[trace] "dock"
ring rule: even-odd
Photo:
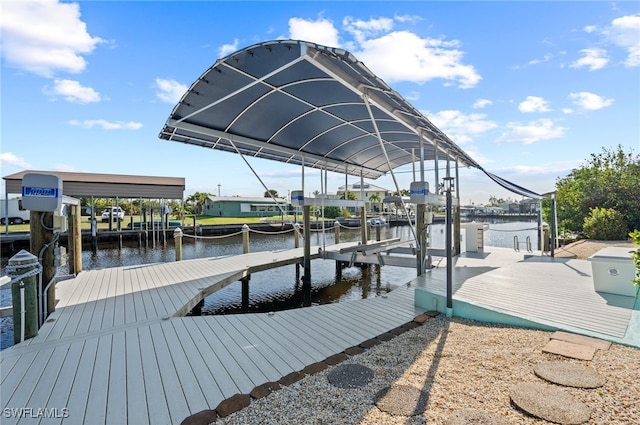
[[[562,330],[640,348],[640,298],[598,292],[594,290],[593,275],[590,262],[586,260],[522,254],[509,249],[492,247],[489,251],[474,253],[468,252],[457,258],[453,270],[453,311],[456,316],[482,321],[546,330]],[[446,290],[446,274],[443,260],[440,266],[415,279],[416,291],[415,305],[444,312]]]
[[[177,424],[190,415],[206,409],[213,409],[222,401],[236,394],[248,394],[255,387],[281,378],[409,322],[424,310],[414,307],[412,287],[402,287],[384,296],[352,302],[323,305],[279,312],[216,316],[183,317],[205,295],[258,270],[302,261],[303,248],[294,249],[136,266],[128,266],[82,272],[76,278],[58,283],[57,290],[58,306],[35,337],[1,352],[1,395],[3,409],[30,409],[23,417],[3,417],[3,424],[22,423],[107,424],[121,423],[150,424]],[[30,417],[38,408],[61,413],[59,417],[43,419]],[[320,250],[314,246],[314,259]],[[336,249],[350,245],[340,243]]]
[[[125,424],[178,424],[188,416],[216,407],[223,401],[237,394],[248,394],[257,387],[284,378],[406,324],[427,310],[442,310],[446,278],[443,258],[434,263],[436,267],[380,297],[276,312],[212,316],[183,316],[204,296],[254,271],[302,261],[302,248],[89,271],[58,284],[59,303],[36,337],[0,352],[2,411],[23,413],[3,416],[3,424]],[[632,297],[601,296],[593,291],[588,261],[529,256],[508,249],[492,248],[480,253],[466,253],[457,258],[454,270],[454,310],[457,316],[548,330],[564,330],[640,347],[640,312]],[[325,253],[353,252],[353,242],[324,247]],[[62,414],[47,418],[28,416],[40,408]],[[318,258],[323,250],[313,247],[314,258]]]

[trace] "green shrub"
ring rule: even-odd
[[[631,251],[631,255],[635,266],[635,272],[636,270],[635,277],[633,282],[636,286],[640,286],[640,247],[634,251]],[[633,240],[634,244],[640,245],[640,230],[636,230],[628,234]]]
[[[627,238],[627,230],[624,218],[621,213],[614,209],[608,208],[599,208],[597,207],[590,210],[589,216],[584,218],[583,230],[586,237],[590,239],[601,240],[622,240]]]

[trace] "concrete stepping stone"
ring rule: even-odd
[[[590,418],[591,414],[591,410],[587,405],[576,399],[564,390],[557,387],[542,383],[522,383],[514,386],[510,390],[510,397],[512,402],[520,409],[529,414],[538,418],[564,425],[577,425],[587,422]]]
[[[455,412],[449,417],[445,423],[445,425],[507,425],[510,423],[504,419],[480,410],[475,409],[465,408]]]
[[[328,381],[333,385],[340,388],[350,389],[365,386],[373,380],[374,376],[374,371],[367,367],[356,364],[345,364],[338,366],[329,372],[327,376]]]
[[[410,385],[402,385],[398,384],[387,387],[378,392],[374,398],[374,403],[380,410],[395,416],[409,416],[420,415],[425,411],[428,399],[428,393]]]
[[[568,362],[559,361],[557,362],[544,362],[537,364],[534,368],[534,373],[539,377],[550,382],[561,385],[566,386],[591,389],[600,387],[605,384],[606,379],[596,371],[585,366],[575,364]]]
[[[592,360],[597,349],[587,346],[555,339],[551,339],[542,349],[543,352],[560,355],[566,357],[584,360]]]
[[[607,351],[611,347],[611,342],[599,339],[581,335],[569,333],[561,331],[555,331],[550,337],[550,339],[554,339],[569,342],[576,344],[593,347],[593,348]]]

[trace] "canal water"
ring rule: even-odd
[[[318,259],[311,263],[311,304],[321,304],[363,299],[378,296],[406,283],[415,277],[415,269],[390,266],[352,267],[343,269],[341,276],[337,275],[335,261]],[[297,275],[295,266],[291,265],[252,274],[250,281],[249,312],[266,312],[301,307],[303,302],[301,275]],[[101,244],[96,251],[83,251],[83,270],[89,270],[113,267],[175,261],[175,249],[171,239],[166,248],[160,247],[139,248],[134,244],[118,249],[117,245]],[[242,237],[238,235],[233,237],[193,239],[185,236],[183,244],[183,259],[207,258],[242,254]],[[534,249],[537,245],[536,223],[526,222],[491,223],[489,230],[485,232],[485,246],[513,247],[514,234],[523,242],[529,236]],[[203,314],[231,314],[241,312],[241,283],[236,282],[216,292],[205,299]],[[250,232],[250,252],[290,249],[295,246],[293,233],[267,234]],[[412,239],[412,230],[407,226],[382,226],[381,239],[393,238]],[[1,327],[0,346],[4,348],[12,344],[13,333],[11,317],[0,320]],[[334,244],[334,235],[331,230],[323,235],[320,231],[312,233],[312,245],[322,246]],[[434,247],[444,247],[444,225],[434,225],[431,232]],[[360,240],[360,230],[341,229],[341,242]],[[0,306],[11,305],[11,293],[9,285],[0,289]],[[8,259],[2,258],[2,276]],[[59,273],[63,275],[67,271],[61,266]]]

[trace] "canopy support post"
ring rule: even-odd
[[[232,140],[228,141],[240,156],[259,181],[264,188],[266,193],[268,193],[273,200],[283,216],[286,214],[284,210],[278,201],[273,195],[266,185],[263,181],[255,171],[254,169],[249,163],[245,157],[236,146]]]
[[[375,119],[373,115],[366,91],[363,96],[368,113],[375,130],[379,142],[384,155],[397,192],[400,194],[400,189],[397,180],[393,171],[387,151],[381,136]],[[421,251],[422,247],[419,242],[418,237],[411,221],[411,219],[402,196],[400,198],[404,212],[408,219],[409,225],[415,241],[418,246],[418,250]],[[424,174],[423,160],[421,160],[421,174]],[[422,134],[420,131],[420,141],[422,144]],[[424,152],[422,149],[421,155],[423,159]]]

